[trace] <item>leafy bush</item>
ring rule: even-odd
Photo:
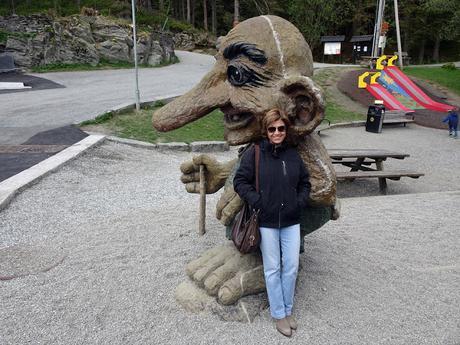
[[[130,18],[131,16],[131,7],[130,2],[119,1],[115,1],[109,5],[108,8],[105,8],[101,10],[101,14],[107,16],[111,16],[125,18]]]
[[[0,44],[5,44],[7,40],[8,36],[8,33],[6,31],[0,30]]]
[[[180,32],[184,31],[189,32],[195,32],[199,31],[190,24],[176,20],[170,17],[171,18],[168,18],[166,29],[168,29],[173,32]]]
[[[19,38],[32,38],[36,36],[36,33],[31,33],[15,32],[11,32],[3,30],[0,29],[0,43],[4,44],[6,43],[9,36],[11,36]]]
[[[441,66],[443,69],[450,70],[456,70],[456,67],[454,63],[450,62],[451,63],[447,63]]]

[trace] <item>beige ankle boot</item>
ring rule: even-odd
[[[296,319],[291,315],[286,317],[287,321],[290,326],[291,329],[296,330],[298,326]]]
[[[292,331],[290,326],[286,318],[282,318],[284,319],[277,319],[276,322],[276,328],[279,332],[285,336],[289,337],[292,335]]]

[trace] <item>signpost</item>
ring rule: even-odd
[[[324,45],[324,55],[340,55],[341,53],[341,42],[325,42]]]

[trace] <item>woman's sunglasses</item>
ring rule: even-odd
[[[285,132],[286,128],[285,126],[281,126],[277,127],[268,127],[267,129],[269,133],[275,133],[276,130],[281,133]]]

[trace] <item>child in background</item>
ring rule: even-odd
[[[453,138],[457,138],[458,119],[458,115],[455,111],[459,109],[457,108],[453,109],[455,110],[450,110],[449,109],[448,114],[441,122],[448,123],[449,129],[449,136],[452,136]]]

